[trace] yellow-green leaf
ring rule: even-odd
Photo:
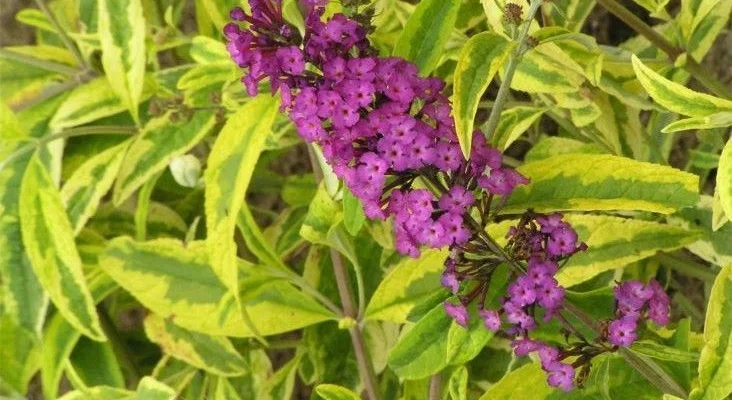
[[[707,306],[707,311],[704,326],[704,338],[705,344],[702,350],[699,362],[699,387],[692,392],[690,399],[719,400],[727,399],[732,392],[732,344],[732,265],[723,268],[715,280]]]
[[[204,138],[216,124],[215,114],[211,111],[201,111],[195,113],[190,120],[185,120],[174,122],[170,121],[169,114],[150,120],[128,149],[120,168],[118,177],[114,187],[114,203],[118,206],[155,174],[166,168],[172,158],[184,154]]]
[[[545,108],[525,106],[517,106],[504,110],[501,114],[499,123],[493,136],[493,143],[498,149],[504,151],[527,130],[537,120],[545,113]]]
[[[728,219],[732,219],[732,138],[729,138],[723,150],[721,155],[716,177],[717,187],[716,189],[719,196],[721,206]]]
[[[99,265],[121,286],[154,313],[164,318],[174,317],[175,324],[187,329],[216,336],[253,337],[254,333],[242,319],[241,313],[237,312],[234,300],[229,294],[229,289],[215,273],[209,262],[205,242],[190,242],[185,248],[178,240],[162,239],[139,243],[127,237],[114,239],[100,256]],[[289,331],[334,318],[332,313],[284,280],[274,279],[246,262],[238,261],[242,278],[240,284],[242,306],[246,307],[253,324],[263,336]]]
[[[56,398],[64,367],[69,356],[82,334],[72,326],[59,314],[55,314],[45,326],[43,334],[43,344],[41,378],[44,396],[49,399]],[[118,285],[100,270],[95,270],[87,275],[88,286],[95,303],[99,303],[116,289]]]
[[[682,85],[667,79],[662,76],[643,64],[638,57],[632,56],[632,62],[635,73],[640,82],[654,101],[669,110],[684,115],[688,115],[694,117],[703,117],[725,111],[732,111],[732,101],[701,93],[692,90]]]
[[[65,204],[75,235],[77,236],[88,220],[95,212],[102,198],[111,188],[116,177],[129,142],[125,142],[110,148],[90,158],[75,171],[64,184],[61,190],[61,196]]]
[[[28,164],[21,187],[20,196],[20,215],[22,236],[28,258],[38,279],[61,314],[77,329],[90,338],[101,341],[107,340],[101,328],[91,295],[88,289],[82,270],[81,260],[75,245],[73,231],[59,194],[49,174],[38,157],[34,156]]]
[[[444,268],[444,262],[447,256],[446,251],[426,250],[418,259],[406,258],[397,264],[392,269],[382,281],[372,296],[365,313],[367,319],[392,321],[402,323],[407,322],[407,317],[412,309],[425,300],[431,298],[436,291],[440,291],[439,277]]]
[[[511,89],[534,93],[567,93],[576,92],[585,80],[583,69],[554,43],[548,43],[530,50],[523,56],[517,68],[511,84]]]
[[[668,220],[669,222],[687,229],[693,229],[700,230],[703,235],[699,240],[686,246],[688,250],[705,260],[721,267],[727,265],[732,264],[732,224],[727,223],[715,229],[713,217],[714,213],[714,202],[712,196],[702,195],[698,204],[694,207],[686,208],[671,216]]]
[[[454,94],[453,98],[455,126],[462,151],[466,158],[470,156],[475,115],[477,111],[480,99],[498,70],[512,50],[514,46],[501,35],[491,32],[484,32],[470,38],[461,51],[455,71],[454,80]]]
[[[718,113],[712,114],[702,117],[695,117],[679,120],[668,125],[662,129],[662,133],[673,133],[681,131],[707,129],[721,128],[729,126],[732,126],[732,111],[724,111]]]
[[[409,18],[394,48],[394,55],[403,58],[416,64],[422,75],[427,75],[437,66],[455,23],[462,2],[458,0],[423,0],[418,4],[413,13]]]
[[[349,389],[337,385],[331,384],[321,384],[316,387],[316,391],[323,399],[328,400],[360,400],[359,396]]]
[[[102,63],[107,78],[111,87],[131,114],[134,120],[139,122],[138,107],[142,97],[146,60],[145,39],[146,27],[141,0],[98,0],[98,31],[102,52]]]
[[[145,331],[149,339],[160,346],[164,352],[191,365],[216,375],[225,376],[236,376],[244,374],[247,369],[246,362],[227,338],[211,336],[201,333],[193,332],[177,326],[169,319],[164,319],[156,315],[152,314],[146,318],[144,323]]]
[[[78,87],[72,91],[53,116],[49,125],[52,131],[59,131],[65,128],[83,125],[90,122],[125,111],[127,106],[113,92],[108,79],[100,77]],[[141,101],[149,98],[153,91],[155,85],[153,79],[143,79],[144,87]]]
[[[539,211],[578,210],[640,210],[667,214],[684,207],[694,205],[698,198],[698,176],[672,168],[611,155],[591,154],[565,154],[526,164],[517,169],[532,180],[528,185],[518,187],[510,197],[503,212],[521,212],[529,207]]]
[[[207,226],[207,244],[214,272],[234,294],[237,294],[237,276],[236,245],[234,235],[238,216],[257,161],[264,148],[266,138],[270,134],[279,103],[276,98],[268,95],[261,95],[242,106],[228,121],[215,142],[208,160],[208,166],[203,178],[206,185],[205,198],[205,210]]]

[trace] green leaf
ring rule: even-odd
[[[362,205],[359,199],[353,195],[353,193],[346,187],[344,187],[343,196],[343,222],[346,229],[351,236],[356,236],[362,228],[365,221],[365,216]]]
[[[73,231],[59,194],[50,176],[38,157],[34,156],[28,164],[20,190],[20,215],[22,236],[28,258],[38,279],[59,311],[73,326],[92,339],[102,341],[106,340],[98,319],[90,293],[83,275],[81,261],[73,239]]]
[[[31,334],[39,335],[45,316],[48,299],[30,265],[22,242],[19,203],[22,178],[30,157],[24,156],[16,159],[0,169],[0,209],[0,271],[0,301],[3,317],[14,320],[13,329],[22,329]],[[3,144],[0,148],[0,159],[4,159],[25,144],[28,134],[21,126],[19,121],[6,105],[0,101],[0,140]],[[21,341],[23,337],[19,336],[17,340]],[[11,370],[0,369],[2,372]],[[12,325],[8,325],[9,331]]]
[[[461,2],[457,0],[423,0],[417,6],[414,12],[409,18],[394,48],[394,55],[405,59],[414,63],[419,67],[420,73],[424,76],[428,75],[437,65],[456,21]]]
[[[292,398],[292,393],[294,388],[295,380],[297,373],[297,367],[302,357],[302,354],[298,354],[283,366],[262,385],[258,394],[257,399],[262,400],[271,400],[288,399]]]
[[[699,387],[692,392],[690,399],[720,400],[725,399],[732,393],[732,377],[729,373],[732,369],[732,265],[723,268],[715,280],[709,299],[704,327],[704,338],[705,344],[702,350],[699,362]]]
[[[122,389],[114,388],[106,386],[96,386],[98,387],[88,388],[81,390],[77,390],[70,392],[59,398],[59,400],[95,400],[99,399],[110,400],[123,400],[136,399],[134,392]]]
[[[360,397],[352,391],[348,389],[341,386],[330,384],[321,384],[316,387],[317,394],[321,396],[325,400],[360,400]]]
[[[57,312],[44,327],[43,338],[44,346],[42,356],[41,380],[44,396],[49,399],[56,398],[64,366],[81,335],[64,317]],[[117,288],[116,283],[100,270],[96,270],[87,276],[89,288],[95,303],[99,303]]]
[[[402,336],[389,354],[388,365],[400,378],[409,380],[426,378],[440,371],[449,365],[461,365],[473,359],[493,336],[493,332],[485,329],[481,318],[471,318],[467,329],[455,323],[446,313],[441,302],[431,310]]]
[[[120,144],[110,148],[90,158],[75,171],[64,184],[61,190],[61,196],[66,207],[75,236],[79,234],[88,220],[93,216],[102,199],[111,188],[121,165],[126,149],[129,145],[128,140]]]
[[[684,115],[688,115],[694,117],[703,117],[718,113],[725,111],[732,111],[732,101],[697,92],[687,88],[680,84],[670,81],[643,64],[638,57],[633,56],[632,61],[634,70],[638,79],[651,97],[662,106],[671,111]]]
[[[171,388],[158,381],[153,378],[147,376],[142,378],[139,384],[136,392],[138,400],[174,400],[176,396],[175,391]]]
[[[438,279],[444,268],[444,262],[447,256],[447,251],[425,250],[419,258],[405,258],[396,265],[392,269],[381,282],[372,296],[365,313],[366,318],[374,320],[384,320],[402,323],[407,322],[407,316],[417,305],[434,296],[435,292],[442,290]]]
[[[126,110],[126,106],[114,93],[108,80],[103,77],[99,77],[74,89],[55,113],[49,124],[52,131],[57,132],[69,127],[79,126],[106,117],[117,114]],[[141,100],[149,98],[153,91],[155,82],[151,79],[141,79],[144,83],[144,88]]]
[[[174,124],[169,118],[169,114],[150,120],[131,144],[123,160],[114,189],[113,203],[118,206],[155,174],[165,169],[173,157],[184,154],[204,138],[216,124],[216,118],[213,111],[201,111],[195,113],[189,121],[180,121]]]
[[[468,370],[465,366],[461,366],[454,370],[449,379],[447,387],[448,387],[448,392],[451,400],[467,400],[468,384]]]
[[[695,231],[655,222],[609,216],[593,215],[576,215],[568,214],[567,219],[577,231],[580,238],[588,244],[588,250],[574,255],[565,265],[557,275],[557,279],[561,285],[568,287],[584,282],[606,271],[616,269],[654,255],[659,251],[672,251],[694,242],[701,236]]]
[[[211,336],[186,330],[177,326],[169,319],[164,319],[156,315],[152,314],[146,318],[144,323],[145,331],[149,339],[160,346],[165,353],[182,360],[193,366],[216,375],[225,376],[236,376],[244,374],[247,369],[246,362],[226,338]]]
[[[125,380],[119,363],[113,350],[112,345],[108,342],[96,342],[82,337],[76,345],[66,364],[67,371],[72,370],[75,375],[80,379],[82,384],[86,387],[105,385],[113,387],[125,387]]]
[[[178,90],[190,90],[194,91],[206,88],[214,83],[221,82],[225,82],[237,79],[238,70],[235,64],[230,60],[226,60],[220,62],[200,65],[193,67],[180,77],[177,84]]]
[[[678,27],[683,48],[687,49],[692,57],[697,60],[702,60],[712,46],[722,30],[725,28],[732,12],[732,2],[721,0],[682,0],[679,15],[678,13],[676,26]]]
[[[241,107],[227,122],[215,142],[208,159],[208,167],[204,175],[205,189],[205,210],[207,226],[207,245],[214,272],[235,295],[237,295],[237,281],[236,244],[233,239],[239,213],[257,161],[264,148],[266,138],[270,134],[279,103],[276,97],[261,95]]]
[[[580,154],[564,154],[521,166],[517,170],[532,180],[528,185],[518,187],[508,200],[504,212],[521,212],[529,207],[538,211],[581,210],[635,210],[655,212],[667,214],[681,208],[693,205],[697,201],[698,176],[669,167],[637,161],[626,158],[608,155]]]
[[[549,6],[544,7],[543,12],[547,18],[546,25],[550,26],[553,25],[563,26],[573,31],[578,31],[582,28],[595,5],[595,0],[556,0]]]
[[[696,242],[687,245],[687,249],[696,255],[709,262],[721,266],[732,264],[732,224],[728,223],[720,227],[715,231],[713,228],[713,201],[712,196],[702,195],[698,204],[694,207],[681,210],[676,214],[669,218],[669,222],[687,229],[696,229],[701,231],[703,236]]]
[[[727,127],[732,125],[732,111],[723,111],[720,112],[701,117],[695,117],[679,120],[668,125],[662,129],[662,133],[673,133],[683,131],[720,128]]]
[[[454,75],[454,94],[453,98],[454,114],[457,135],[463,152],[466,158],[470,156],[475,115],[477,111],[480,99],[500,67],[513,49],[514,45],[506,40],[503,36],[492,32],[482,32],[469,39],[462,49],[460,53]]]
[[[493,143],[499,150],[504,151],[527,130],[542,116],[546,109],[538,107],[518,106],[504,110],[501,114],[499,122],[493,137]]]
[[[680,350],[675,348],[663,345],[654,341],[646,340],[641,340],[632,344],[631,349],[636,352],[658,360],[669,361],[677,363],[689,363],[698,361],[699,355],[694,352]]]
[[[248,248],[262,264],[285,270],[288,268],[264,236],[251,213],[247,204],[243,204],[239,213],[239,217],[237,222],[237,226]]]
[[[723,149],[718,167],[716,181],[717,185],[716,189],[719,196],[721,206],[728,219],[732,219],[732,138],[730,138]]]
[[[581,154],[598,154],[607,153],[596,145],[582,142],[578,140],[554,136],[547,136],[541,138],[528,152],[523,159],[527,163],[543,160],[557,155],[574,153]]]
[[[39,368],[42,355],[41,342],[38,338],[37,333],[22,326],[18,322],[11,314],[1,313],[0,318],[0,352],[0,391],[4,391],[8,386],[18,393],[23,394],[27,392],[28,384]]]
[[[138,107],[142,97],[146,60],[145,39],[146,27],[141,0],[98,0],[98,31],[102,52],[102,63],[107,78],[113,91],[122,101],[131,114],[134,120],[139,123]]]
[[[174,317],[174,323],[180,327],[214,336],[253,337],[254,333],[242,319],[231,296],[227,296],[229,289],[214,272],[208,261],[208,253],[204,242],[190,242],[185,248],[178,240],[162,239],[139,243],[127,237],[112,240],[105,252],[100,255],[99,263],[105,272],[146,307],[162,318]],[[333,314],[289,283],[258,271],[259,269],[240,260],[240,284],[242,304],[250,314],[254,326],[265,336],[285,332],[334,318]],[[218,310],[230,311],[218,314]]]
[[[321,184],[318,189],[315,196],[310,204],[307,215],[300,231],[300,235],[305,239],[313,243],[325,244],[329,245],[328,235],[330,231],[331,227],[335,226],[342,218],[341,208],[337,202],[329,194],[325,185]]]
[[[511,89],[533,93],[571,93],[576,92],[585,80],[582,67],[553,43],[548,43],[530,50],[523,56],[517,68],[511,84]]]
[[[229,54],[224,43],[220,41],[204,36],[194,36],[191,41],[190,54],[191,58],[198,64],[208,64],[226,61],[231,63]]]

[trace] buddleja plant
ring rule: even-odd
[[[35,28],[37,45],[0,49],[2,87],[0,169],[0,299],[0,393],[10,398],[119,399],[421,399],[680,398],[722,400],[732,393],[732,187],[732,89],[699,64],[730,20],[732,1],[635,1],[642,19],[616,1],[386,0],[249,0],[197,0],[192,4],[163,0],[37,1],[38,9],[23,9],[15,18]],[[592,10],[607,10],[638,34],[613,48],[581,32]]]

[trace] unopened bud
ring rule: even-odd
[[[514,25],[520,25],[522,21],[522,16],[523,10],[521,5],[514,3],[507,3],[505,7],[504,13],[504,17],[507,22]]]

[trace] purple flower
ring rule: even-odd
[[[497,311],[484,309],[479,312],[480,317],[483,319],[484,325],[487,329],[491,331],[496,332],[500,329],[501,323],[500,317]]]
[[[563,220],[563,215],[560,213],[552,213],[554,214],[542,215],[536,215],[536,221],[540,224],[542,233],[550,233],[558,228],[565,226],[566,224]]]
[[[571,365],[558,362],[553,362],[543,368],[548,372],[547,381],[550,386],[559,388],[565,391],[571,391],[574,385],[575,370]]]
[[[529,183],[528,179],[513,169],[507,168],[500,168],[496,169],[490,169],[488,175],[484,175],[479,178],[478,181],[479,186],[486,189],[492,194],[504,196],[510,194],[516,186]]]
[[[441,276],[440,283],[441,281],[442,286],[450,290],[453,295],[459,291],[460,283],[454,269],[446,268],[446,269]]]
[[[576,232],[572,228],[566,225],[555,228],[551,231],[547,245],[547,251],[550,256],[563,256],[570,255],[575,252],[578,236]]]
[[[631,317],[625,317],[618,319],[611,322],[608,329],[608,340],[614,345],[622,347],[628,347],[637,339],[637,335],[636,331],[637,327],[637,320]]]
[[[445,302],[444,307],[447,314],[458,324],[464,327],[468,326],[469,315],[467,309],[461,304],[454,304],[449,302]]]
[[[543,346],[541,343],[528,339],[517,339],[512,342],[512,347],[513,345],[515,356],[525,356],[532,352],[536,351]]]
[[[466,190],[464,187],[455,185],[447,193],[443,194],[439,201],[439,205],[442,210],[458,214],[462,214],[474,203],[475,199],[472,193]]]

